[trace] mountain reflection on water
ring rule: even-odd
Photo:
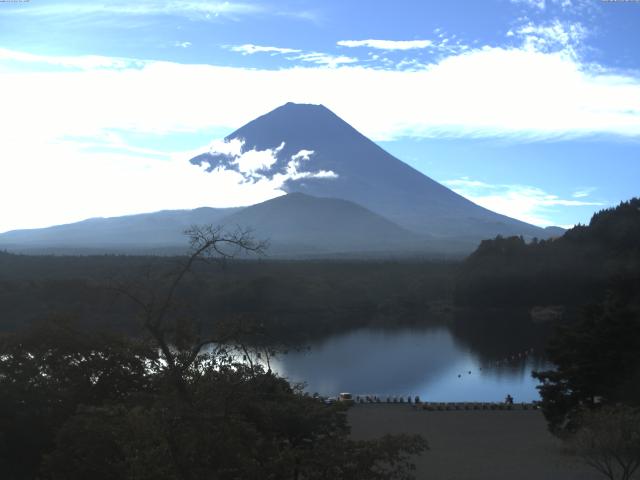
[[[538,400],[537,381],[531,377],[531,371],[547,367],[541,355],[547,330],[527,322],[499,319],[481,323],[475,319],[457,320],[454,324],[424,328],[382,329],[367,328],[336,335],[308,345],[308,349],[280,355],[272,362],[272,369],[293,382],[305,382],[307,391],[332,396],[344,391],[362,395],[376,395],[385,400],[387,396],[419,396],[424,401],[502,401],[508,393],[512,395],[516,402]]]

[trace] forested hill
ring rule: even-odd
[[[476,250],[464,263],[456,283],[456,303],[463,305],[477,305],[494,306],[577,305],[600,300],[613,283],[618,287],[640,277],[640,198],[634,198],[613,208],[603,210],[593,215],[589,225],[579,225],[569,230],[561,237],[548,240],[534,240],[528,243],[521,237],[500,237],[483,241]]]
[[[622,202],[618,207],[603,210],[594,214],[588,226],[579,225],[568,231],[558,242],[562,245],[575,245],[589,246],[601,249],[603,256],[608,257],[620,256],[637,260],[640,249],[640,198],[634,198],[626,202]]]

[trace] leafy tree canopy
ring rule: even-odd
[[[543,401],[543,409],[552,432],[560,434],[572,431],[579,427],[581,410],[596,408],[601,406],[622,404],[640,406],[640,322],[640,277],[634,281],[627,280],[618,283],[605,302],[586,308],[581,322],[561,327],[547,349],[548,356],[555,366],[553,370],[533,373],[543,383],[539,388]]]

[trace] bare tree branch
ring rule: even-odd
[[[615,407],[610,406],[604,407],[601,410],[585,414],[583,427],[570,440],[570,444],[576,453],[583,459],[584,463],[595,469],[611,480],[629,480],[640,466],[640,413],[632,408],[620,405]]]
[[[203,226],[193,226],[184,233],[189,237],[190,249],[184,263],[168,275],[169,285],[163,293],[153,285],[151,268],[147,269],[145,277],[149,292],[147,299],[135,292],[133,287],[120,284],[113,287],[115,291],[125,296],[139,308],[142,319],[143,326],[156,342],[166,363],[166,368],[179,393],[187,398],[185,374],[195,362],[204,347],[210,344],[221,345],[244,333],[239,328],[225,332],[218,338],[196,339],[188,351],[177,354],[169,339],[169,335],[176,332],[176,327],[169,324],[168,316],[176,304],[176,293],[186,276],[192,272],[195,262],[209,258],[222,259],[230,259],[245,253],[263,255],[268,243],[255,240],[252,230],[238,227],[230,233],[219,226],[205,225]]]

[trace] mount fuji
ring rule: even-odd
[[[281,180],[283,190],[288,193],[297,192],[319,197],[339,198],[354,202],[383,216],[409,230],[434,237],[472,243],[498,235],[518,235],[543,238],[550,236],[545,229],[496,213],[477,205],[423,174],[391,155],[322,105],[288,103],[250,122],[225,138],[223,145],[214,146],[211,151],[193,158],[192,163],[207,166],[208,170],[219,168],[232,169],[244,175],[248,180],[256,177]],[[258,157],[261,152],[265,154],[263,164],[244,157]]]
[[[234,170],[247,182],[266,181],[288,194],[250,207],[222,209],[205,208],[159,212],[121,217],[91,219],[80,222],[41,229],[12,231],[0,235],[0,248],[25,252],[95,253],[100,252],[175,252],[185,248],[186,240],[181,232],[193,223],[209,223],[253,228],[256,237],[271,240],[271,252],[279,256],[331,255],[448,254],[464,255],[471,252],[481,240],[499,235],[547,238],[560,232],[557,228],[544,229],[488,210],[468,200],[392,156],[322,105],[287,103],[243,126],[221,141],[213,142],[209,151],[190,159],[191,163],[211,172],[218,170]]]

